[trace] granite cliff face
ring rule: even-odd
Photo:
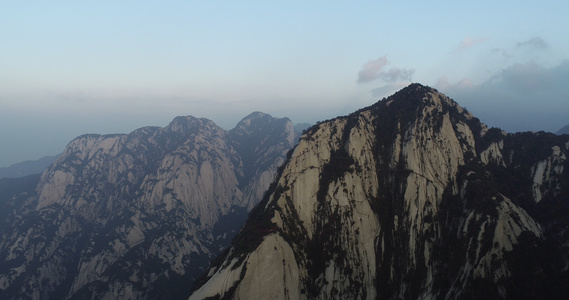
[[[418,84],[412,84],[390,97],[350,115],[323,122],[307,130],[281,169],[262,202],[256,207],[228,250],[218,258],[198,282],[190,299],[408,299],[512,298],[564,298],[569,292],[569,177],[568,172],[569,136],[558,136],[544,132],[511,134],[486,126],[452,100],[435,90]]]
[[[84,299],[171,299],[188,297],[192,283],[229,242],[246,218],[248,210],[259,202],[295,141],[293,126],[289,119],[276,119],[264,113],[254,113],[243,119],[233,130],[225,131],[209,120],[190,117],[177,117],[165,128],[145,127],[126,135],[84,135],[70,142],[64,152],[42,175],[34,195],[18,200],[11,225],[4,229],[0,245],[0,299]]]

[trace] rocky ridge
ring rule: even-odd
[[[569,180],[568,169],[569,137],[542,132],[510,134],[495,128],[488,128],[454,101],[435,90],[418,84],[412,84],[390,97],[350,115],[323,122],[309,129],[287,159],[262,202],[254,209],[229,250],[219,257],[199,281],[190,299],[433,299],[505,298],[520,299],[527,297],[562,299],[569,291]]]
[[[5,178],[19,178],[30,175],[43,173],[47,167],[53,163],[57,157],[57,155],[53,156],[46,156],[41,158],[37,160],[20,162],[9,166],[0,168],[0,179]]]
[[[0,244],[0,299],[14,299],[25,297],[31,299],[161,299],[184,298],[189,295],[191,284],[208,265],[209,261],[225,248],[246,217],[249,209],[261,200],[262,195],[274,178],[277,169],[295,142],[293,126],[289,119],[277,119],[257,111],[243,119],[236,128],[227,132],[209,120],[190,117],[177,117],[166,127],[144,127],[129,134],[107,135],[83,135],[70,142],[64,152],[41,176],[36,191],[14,206],[14,222],[4,230]]]

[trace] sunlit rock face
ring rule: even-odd
[[[569,180],[568,169],[569,137],[540,132],[510,134],[494,128],[489,129],[451,99],[433,89],[417,84],[412,84],[390,97],[350,115],[323,122],[307,130],[281,169],[265,198],[251,213],[247,222],[224,255],[220,256],[197,284],[191,299],[390,299],[525,298],[528,294],[538,298],[565,298],[569,290]]]
[[[248,210],[260,201],[294,142],[294,129],[289,119],[279,119],[258,112],[245,117],[233,130],[225,131],[209,120],[190,117],[177,117],[165,128],[145,127],[126,135],[84,135],[70,142],[62,155],[41,177],[35,195],[26,199],[26,209],[15,213],[15,222],[5,230],[0,243],[0,299],[176,299],[189,297],[192,283],[208,266],[211,259],[227,246],[246,218]]]

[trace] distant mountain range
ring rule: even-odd
[[[298,138],[289,119],[278,119],[257,111],[241,120],[233,130],[225,131],[209,120],[190,117],[177,117],[166,127],[144,127],[129,134],[81,136],[72,141],[54,163],[39,177],[0,181],[0,197],[2,233],[0,244],[0,299],[115,299],[120,295],[122,299],[179,299],[188,297],[194,281],[229,242],[247,217],[248,211],[258,203],[274,178],[278,167]]]
[[[27,175],[43,173],[47,167],[53,163],[59,155],[55,155],[53,156],[46,156],[41,158],[37,160],[31,160],[18,163],[12,165],[7,167],[0,168],[0,178],[15,178],[27,176]]]
[[[569,125],[567,125],[565,126],[558,131],[557,132],[558,135],[565,134],[569,134]]]

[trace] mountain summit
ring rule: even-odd
[[[376,299],[538,298],[546,299],[564,298],[569,292],[569,234],[569,161],[569,137],[540,132],[510,134],[495,128],[488,128],[454,101],[434,89],[418,84],[412,84],[386,99],[349,115],[320,123],[307,130],[281,169],[263,200],[253,211],[230,247],[200,279],[190,299]]]

